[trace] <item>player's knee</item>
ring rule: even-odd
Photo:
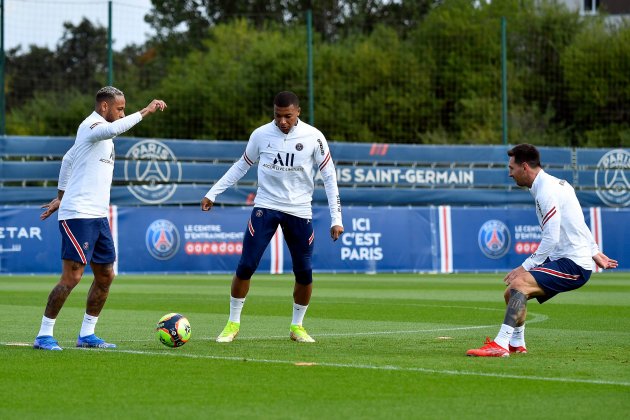
[[[298,271],[294,272],[295,277],[295,281],[299,284],[303,285],[307,285],[311,284],[313,280],[312,275],[312,270],[306,270],[302,271]]]
[[[104,285],[108,287],[113,281],[115,277],[115,272],[113,268],[113,264],[106,264],[104,265],[95,265],[92,267],[95,274],[95,278],[99,284]]]
[[[511,294],[510,290],[522,291],[527,289],[528,284],[525,278],[521,276],[516,278],[511,281],[506,293]],[[509,300],[509,295],[508,298]]]
[[[252,267],[247,265],[241,264],[239,264],[236,270],[236,277],[241,280],[250,280],[256,270],[256,267]]]

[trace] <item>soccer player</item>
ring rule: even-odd
[[[110,227],[107,219],[115,158],[113,138],[129,130],[147,116],[158,110],[162,111],[167,107],[163,100],[154,99],[144,109],[125,117],[126,100],[123,92],[108,85],[99,90],[96,95],[95,110],[79,126],[74,144],[64,156],[59,175],[58,196],[42,207],[46,210],[40,216],[42,221],[58,210],[59,227],[62,237],[62,272],[60,280],[50,293],[39,332],[33,344],[34,349],[51,350],[62,350],[53,334],[56,319],[68,296],[81,279],[88,262],[94,274],[94,279],[87,296],[86,311],[77,341],[76,347],[116,348],[115,344],[109,343],[94,334],[95,326],[107,298],[114,275],[113,265],[116,255]]]
[[[218,195],[237,182],[258,161],[258,187],[253,209],[246,228],[241,258],[232,281],[229,319],[224,329],[217,338],[216,342],[232,342],[239,332],[241,312],[250,286],[250,280],[257,268],[265,249],[280,225],[291,255],[295,279],[294,290],[293,318],[290,327],[290,339],[299,342],[315,342],[302,325],[312,292],[312,269],[311,260],[314,243],[311,202],[314,189],[314,165],[317,165],[323,178],[332,221],[330,231],[331,237],[335,242],[344,231],[335,169],[326,139],[320,131],[299,119],[300,112],[299,99],[294,93],[286,91],[277,94],[274,100],[274,120],[254,130],[250,137],[243,155],[206,194],[201,203],[201,210],[206,211],[211,209]]]
[[[507,306],[504,321],[496,338],[492,342],[488,338],[481,348],[468,350],[466,354],[470,356],[491,357],[509,357],[510,353],[527,353],[524,335],[527,301],[535,297],[541,304],[560,293],[576,289],[584,285],[590,278],[593,262],[603,269],[617,268],[618,262],[601,253],[585,222],[582,210],[573,188],[569,183],[548,174],[541,168],[539,151],[531,144],[519,144],[507,152],[509,159],[509,175],[519,187],[528,187],[534,199],[536,212],[542,231],[542,239],[536,251],[519,266],[506,275],[503,281],[507,286],[504,295]]]

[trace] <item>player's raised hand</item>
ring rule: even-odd
[[[158,110],[163,111],[167,107],[166,103],[162,100],[158,99],[154,99],[143,109],[140,112],[143,117],[144,117],[149,114],[156,112]]]
[[[210,211],[213,206],[213,202],[206,197],[204,197],[201,202],[201,207],[202,211]]]
[[[49,203],[45,204],[44,203],[41,207],[41,208],[46,210],[40,215],[40,220],[44,220],[57,211],[60,205],[60,201],[58,197],[53,198]]]

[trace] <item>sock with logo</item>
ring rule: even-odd
[[[505,324],[502,324],[501,328],[498,334],[494,340],[500,346],[507,350],[512,336],[515,328]]]
[[[509,344],[514,347],[526,347],[525,342],[525,325],[522,325],[522,326],[514,328],[512,336],[510,340]]]
[[[96,324],[98,320],[98,316],[92,316],[86,313],[85,313],[79,336],[81,337],[85,337],[94,334]]]
[[[293,312],[292,325],[302,325],[305,314],[308,307],[308,305],[305,306],[294,303],[293,306]]]
[[[235,298],[231,296],[230,299],[230,312],[229,321],[237,323],[240,323],[240,319],[245,300],[245,298]]]

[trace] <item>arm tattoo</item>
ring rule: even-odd
[[[525,314],[527,302],[527,296],[521,292],[515,289],[510,289],[510,298],[507,307],[505,317],[503,323],[509,326],[514,327],[518,325],[519,321],[521,321]]]

